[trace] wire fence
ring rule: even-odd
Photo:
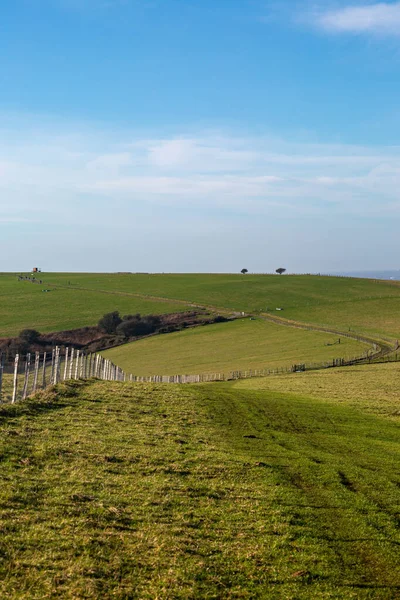
[[[109,381],[125,381],[127,377],[123,370],[98,354],[86,354],[73,348],[62,348],[57,346],[50,352],[38,353],[28,353],[25,357],[17,354],[12,361],[7,360],[5,355],[0,356],[0,401],[13,403],[25,399],[40,390],[69,379],[85,379],[96,378]]]
[[[57,347],[50,352],[38,353],[29,353],[25,356],[17,354],[14,359],[8,360],[5,354],[0,355],[0,402],[13,404],[35,394],[37,391],[67,380],[87,380],[92,378],[109,381],[180,384],[215,382],[264,377],[292,373],[340,367],[359,364],[383,362],[400,362],[400,354],[393,352],[385,356],[379,355],[379,347],[375,352],[371,351],[362,357],[346,358],[333,358],[332,360],[318,363],[302,363],[272,368],[240,370],[236,370],[225,373],[211,373],[192,375],[188,374],[170,375],[158,375],[140,376],[126,373],[119,367],[99,354],[87,353],[71,348]]]

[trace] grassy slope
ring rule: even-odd
[[[43,294],[40,286],[17,281],[14,275],[0,275],[1,323],[1,335],[13,335],[24,327],[36,327],[44,331],[64,329],[93,324],[102,313],[118,308],[122,312],[168,312],[185,309],[183,304],[174,304],[174,300],[215,306],[235,310],[258,311],[269,308],[273,314],[318,324],[332,326],[346,330],[350,327],[356,331],[400,338],[400,287],[387,282],[344,278],[309,276],[198,275],[194,274],[182,275],[54,274],[43,273],[45,285],[56,284],[65,286],[70,282],[69,289],[59,289],[49,294]],[[167,303],[153,301],[145,296],[153,296],[172,299]],[[275,307],[284,307],[283,313],[276,313]],[[143,295],[142,299],[134,294]]]
[[[239,389],[235,384],[178,387],[170,386],[71,383],[60,387],[58,397],[48,393],[40,400],[0,409],[0,446],[2,485],[0,489],[0,598],[65,598],[216,599],[245,598],[294,599],[393,599],[400,593],[398,506],[400,498],[398,426],[390,420],[344,404],[262,390]]]
[[[239,389],[245,389],[272,391],[296,394],[346,404],[375,415],[390,418],[399,424],[400,406],[398,389],[399,367],[398,363],[388,363],[386,364],[373,364],[366,366],[358,366],[339,368],[323,371],[313,371],[286,375],[275,375],[267,378],[239,381],[234,385]]]
[[[119,309],[122,314],[133,314],[137,313],[146,314],[159,314],[186,310],[183,305],[170,302],[158,302],[130,296],[99,293],[95,291],[88,291],[60,288],[47,293],[41,292],[47,285],[38,285],[23,281],[19,282],[15,275],[5,274],[0,274],[0,337],[4,337],[16,335],[24,328],[33,328],[43,332],[58,331],[94,325],[104,313]]]
[[[85,286],[94,289],[117,290],[129,293],[147,294],[237,310],[255,311],[264,310],[268,307],[275,314],[275,307],[283,307],[284,311],[280,315],[286,317],[323,325],[335,326],[346,330],[350,327],[360,332],[385,335],[400,339],[400,287],[388,282],[345,278],[310,276],[211,275],[207,274],[156,275],[58,274],[43,275],[50,281],[64,283],[70,279],[75,286]]]
[[[328,334],[285,327],[259,320],[251,321],[247,319],[183,331],[165,336],[157,336],[112,349],[102,353],[106,357],[125,370],[140,375],[169,375],[179,373],[188,373],[193,374],[215,372],[227,373],[233,370],[268,368],[275,368],[279,366],[290,366],[294,363],[326,361],[339,357],[352,357],[362,355],[369,346],[346,338],[341,338],[341,345],[326,346],[339,338]]]

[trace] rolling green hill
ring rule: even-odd
[[[160,314],[185,310],[185,306],[179,303],[169,302],[159,302],[133,296],[116,293],[104,293],[93,290],[74,289],[69,286],[54,288],[46,282],[42,285],[32,283],[25,281],[18,281],[16,275],[0,274],[0,337],[15,336],[24,328],[32,328],[44,333],[49,332],[66,330],[93,325],[97,323],[101,316],[107,312],[118,310],[123,314]],[[50,289],[50,292],[43,292],[42,289]]]
[[[293,364],[322,362],[341,357],[348,358],[362,355],[369,347],[365,344],[343,337],[340,344],[330,345],[338,341],[338,336],[317,332],[285,327],[261,320],[242,319],[230,322],[189,329],[176,333],[148,338],[102,352],[102,354],[127,372],[137,375],[171,375],[176,374],[227,373],[237,370],[289,367]]]
[[[106,311],[118,310],[122,313],[158,314],[186,310],[194,305],[209,307],[228,312],[243,311],[307,323],[319,327],[326,326],[341,331],[391,339],[393,343],[400,338],[400,287],[392,282],[317,276],[167,274],[163,275],[131,274],[42,274],[43,286],[17,280],[15,275],[0,274],[0,336],[16,335],[22,328],[33,328],[43,332],[71,329],[95,324]],[[186,371],[202,372],[289,365],[295,362],[313,362],[362,353],[365,349],[353,342],[345,341],[346,347],[332,349],[324,345],[334,338],[300,330],[293,331],[271,324],[247,325],[242,327],[233,325],[228,329],[216,327],[204,332],[187,332],[116,349],[112,357],[119,365],[142,374],[150,373]],[[231,331],[227,336],[222,331]]]
[[[400,502],[397,364],[379,364],[224,383],[187,386],[70,381],[18,404],[0,406],[0,530],[0,598],[39,600],[46,597],[141,599],[253,598],[313,600],[392,599],[400,594],[398,507]],[[43,287],[6,275],[0,275],[0,333],[7,336],[29,326],[45,332],[94,324],[105,311],[118,310],[122,313],[161,313],[183,310],[193,304],[235,311],[264,312],[275,316],[395,339],[399,330],[400,287],[386,282],[305,276],[43,274]],[[217,324],[149,338],[106,352],[108,358],[137,375],[212,372],[289,366],[294,362],[313,362],[363,354],[367,345],[344,337],[335,345],[338,335],[283,326],[257,318]]]
[[[238,311],[259,312],[268,309],[269,313],[277,314],[275,308],[284,308],[278,315],[288,318],[322,325],[335,326],[344,330],[353,329],[367,334],[387,336],[395,339],[400,338],[400,286],[392,282],[334,277],[299,275],[234,275],[186,274],[144,275],[70,274],[49,274],[43,276],[54,284],[65,284],[70,280],[73,288],[84,287],[91,290],[116,292],[176,300]]]

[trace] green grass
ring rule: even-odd
[[[336,401],[222,384],[195,386],[138,385],[71,382],[34,400],[0,409],[0,447],[2,484],[0,488],[0,598],[35,600],[44,598],[87,599],[268,599],[392,599],[400,595],[400,577],[398,513],[400,497],[398,422]]]
[[[282,276],[210,274],[123,275],[101,274],[46,274],[42,276],[55,283],[65,283],[70,280],[76,288],[81,286],[96,290],[105,290],[156,296],[235,310],[254,311],[265,310],[267,306],[272,313],[291,319],[296,319],[321,325],[336,326],[346,330],[351,328],[363,333],[400,338],[400,287],[389,282],[358,279],[317,276],[286,275]],[[283,307],[284,311],[280,313],[275,312],[276,307]]]
[[[43,273],[44,287],[17,281],[14,275],[6,274],[0,275],[1,331],[2,335],[13,335],[24,327],[36,327],[44,331],[57,330],[94,324],[103,313],[115,309],[124,313],[133,312],[168,312],[185,309],[191,303],[241,311],[265,311],[267,307],[270,313],[292,319],[338,328],[346,331],[350,328],[362,333],[400,338],[400,287],[389,282],[344,278],[312,276],[288,276],[184,274],[144,275]],[[40,291],[47,285],[64,286],[46,295]],[[277,313],[275,307],[284,307],[283,312]]]
[[[245,389],[262,390],[289,393],[346,404],[378,416],[384,416],[399,423],[400,411],[400,406],[398,389],[399,375],[399,363],[388,363],[386,364],[375,364],[338,368],[321,371],[314,371],[283,375],[276,375],[267,378],[238,381],[236,385],[238,389]]]
[[[285,327],[260,320],[246,319],[180,331],[176,333],[148,338],[103,352],[102,354],[127,372],[139,375],[167,375],[178,374],[227,373],[234,370],[273,368],[301,363],[322,362],[341,357],[348,358],[361,355],[369,348],[365,344],[343,337],[340,345],[326,346],[338,340],[338,336],[328,334]]]
[[[179,303],[169,302],[159,302],[133,296],[109,293],[102,293],[95,290],[86,290],[62,288],[53,289],[48,293],[41,292],[47,285],[39,285],[24,281],[18,281],[16,275],[0,274],[0,337],[16,336],[23,328],[32,328],[44,333],[72,329],[87,326],[95,325],[103,314],[111,311],[118,310],[123,314],[160,314],[185,310],[185,306]]]

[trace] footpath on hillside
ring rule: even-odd
[[[396,523],[400,483],[397,466],[400,458],[396,423],[345,405],[273,392],[235,389],[235,384],[188,387],[76,381],[60,385],[18,405],[0,408],[0,452],[2,459],[0,566],[0,597],[5,598],[88,598],[186,599],[209,598],[334,599],[393,598],[400,594],[399,533]]]

